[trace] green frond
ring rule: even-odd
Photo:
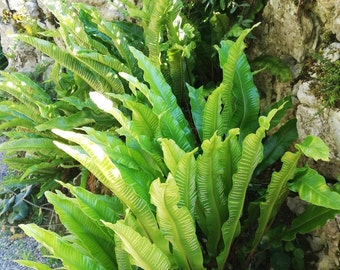
[[[222,232],[224,244],[224,248],[217,258],[219,268],[223,268],[228,256],[233,241],[239,233],[240,227],[240,219],[242,215],[246,196],[246,192],[254,171],[256,167],[263,158],[263,149],[262,140],[265,136],[265,132],[269,129],[271,120],[279,109],[274,109],[265,117],[261,116],[259,119],[259,127],[255,133],[252,133],[246,136],[242,144],[242,156],[238,163],[237,172],[233,175],[232,184],[232,188],[228,197],[228,208],[229,216],[227,221],[222,225]]]
[[[39,131],[43,131],[50,130],[54,128],[58,128],[66,130],[71,130],[78,127],[85,125],[91,124],[95,122],[86,111],[80,111],[79,112],[63,117],[60,116],[56,118],[54,118],[41,124],[36,126],[35,128]]]
[[[260,215],[258,219],[258,227],[255,234],[253,242],[253,248],[255,249],[261,240],[265,232],[273,219],[276,215],[278,210],[282,203],[286,198],[288,191],[286,185],[289,180],[293,179],[298,161],[302,153],[296,153],[286,152],[283,156],[281,160],[282,164],[281,170],[272,174],[271,180],[267,188],[267,192],[265,197],[265,201],[260,203]]]
[[[195,224],[193,219],[189,211],[185,206],[177,207],[180,200],[179,190],[174,179],[170,174],[166,182],[162,184],[159,179],[155,180],[152,184],[150,189],[151,201],[157,208],[157,219],[160,226],[160,229],[167,240],[169,240],[173,248],[173,253],[179,269],[203,269],[203,257],[199,242],[196,235]]]
[[[38,151],[43,152],[47,154],[56,153],[57,147],[53,144],[53,140],[48,138],[19,138],[19,139],[7,141],[0,144],[0,151],[21,151],[24,149],[27,151]]]
[[[221,114],[223,119],[222,121],[223,125],[222,130],[225,135],[229,129],[237,127],[237,125],[233,126],[232,122],[235,116],[238,117],[246,112],[249,117],[256,117],[255,122],[257,119],[257,115],[259,108],[259,104],[258,95],[254,86],[248,64],[243,53],[244,46],[244,39],[252,29],[243,30],[236,42],[229,46],[230,42],[222,42],[221,46],[218,50],[220,59],[220,64],[223,70],[223,80],[220,86],[222,93],[222,98],[224,106]],[[234,116],[233,107],[235,102],[241,102],[241,108],[236,108],[239,110],[245,110],[240,115],[238,111]],[[233,97],[233,90],[236,84],[238,87],[237,92],[235,97]],[[249,109],[249,115],[245,106],[252,105]],[[241,72],[245,72],[246,77],[244,79]],[[249,102],[248,104],[244,104],[244,102]],[[241,67],[242,71],[238,72]],[[241,66],[237,66],[239,62]],[[255,114],[254,115],[255,110],[258,110]],[[253,122],[254,118],[252,118]]]
[[[263,160],[258,166],[255,171],[255,175],[259,175],[261,171],[267,168],[276,162],[283,154],[292,143],[298,139],[298,136],[296,124],[296,119],[291,119],[281,126],[278,131],[268,137],[263,143],[264,147],[264,155]]]
[[[20,35],[17,38],[35,47],[45,54],[61,64],[63,66],[71,70],[80,77],[94,89],[98,91],[105,92],[110,92],[112,91],[111,87],[108,82],[104,79],[100,77],[92,71],[85,65],[70,54],[64,51],[54,44],[50,42],[30,36]]]
[[[48,266],[44,264],[37,262],[30,261],[26,260],[16,260],[14,261],[22,265],[33,269],[40,270],[51,270],[53,269]]]
[[[327,221],[333,219],[338,213],[339,215],[339,210],[335,210],[314,205],[308,205],[305,211],[293,220],[291,225],[288,228],[284,230],[280,236],[284,241],[291,241],[295,239],[297,234],[306,234],[311,232],[315,230],[320,227],[324,226]]]
[[[144,192],[142,189],[136,190],[136,187],[125,182],[119,170],[112,162],[106,153],[102,149],[100,146],[94,143],[83,135],[68,131],[52,130],[53,132],[62,137],[78,144],[87,152],[83,153],[73,147],[56,142],[55,143],[56,145],[81,163],[88,169],[123,202],[127,206],[128,206],[140,221],[140,223],[148,236],[166,253],[168,252],[168,248],[164,239],[160,234],[156,220],[151,210],[149,203],[143,199],[140,193]]]
[[[126,37],[123,32],[116,23],[112,22],[108,22],[103,20],[98,13],[96,14],[92,13],[94,23],[97,23],[98,29],[100,31],[104,34],[111,38],[111,40],[118,52],[120,57],[124,60],[127,66],[132,73],[132,75],[139,77],[140,73],[138,69],[137,62],[129,48],[129,43]]]
[[[28,224],[26,225],[22,224],[18,226],[29,236],[35,238],[39,242],[52,254],[57,258],[61,259],[65,268],[70,270],[75,269],[92,269],[105,270],[106,268],[100,265],[95,261],[91,258],[85,254],[78,248],[71,243],[55,233],[51,231],[46,230],[39,227],[35,224]]]
[[[196,89],[188,84],[185,86],[187,86],[189,93],[190,102],[192,118],[194,122],[196,130],[197,130],[199,138],[203,141],[203,114],[206,103],[206,102],[203,95],[203,86],[198,89]]]
[[[138,134],[147,136],[151,139],[157,138],[157,134],[159,126],[159,120],[157,116],[153,113],[152,109],[145,105],[141,103],[130,100],[126,100],[124,103],[125,107],[132,111],[132,124],[131,128],[134,132]]]
[[[222,93],[223,89],[221,85],[218,88],[214,90],[212,94],[209,96],[204,108],[203,114],[202,133],[202,140],[207,140],[211,138],[217,131],[217,135],[223,135],[223,131],[222,128],[223,124],[223,120],[221,115],[222,107]]]
[[[123,208],[122,204],[116,196],[101,195],[92,193],[81,187],[74,186],[70,184],[64,184],[60,183],[65,187],[70,190],[70,192],[74,195],[77,200],[82,211],[90,218],[97,221],[102,220],[106,220],[104,221],[115,223],[119,218],[119,216],[124,214]]]
[[[340,195],[337,191],[332,191],[325,181],[325,178],[316,171],[310,168],[306,167],[306,168],[297,169],[295,177],[293,181],[288,184],[288,187],[291,191],[298,192],[300,198],[305,201],[315,205],[335,210],[340,210]]]
[[[197,191],[199,203],[204,215],[204,220],[198,220],[198,223],[203,231],[207,233],[207,247],[210,257],[215,257],[218,253],[218,248],[222,240],[221,229],[222,225],[228,217],[228,202],[226,194],[224,192],[224,182],[222,178],[223,174],[223,164],[221,162],[221,154],[222,142],[221,137],[215,133],[210,140],[204,140],[201,147],[204,152],[197,159]]]
[[[175,142],[185,150],[192,150],[195,144],[195,140],[188,123],[182,111],[178,105],[175,97],[170,86],[168,85],[161,72],[143,53],[131,47],[129,48],[137,59],[139,67],[144,71],[144,78],[148,83],[150,87],[147,91],[147,93],[143,93],[148,99],[151,104],[152,104],[154,113],[157,115],[163,114],[167,122],[162,124],[168,127],[169,132],[175,134],[182,133],[182,138],[175,138],[179,140]]]
[[[197,198],[196,181],[197,168],[197,164],[194,156],[197,150],[195,149],[187,154],[183,150],[178,147],[174,141],[166,139],[162,139],[162,148],[164,155],[164,161],[171,172],[176,182],[177,187],[179,188],[179,192],[180,196],[179,206],[186,206],[193,218],[195,215],[195,210]]]
[[[150,242],[148,238],[142,236],[137,232],[130,227],[125,225],[123,221],[119,221],[114,224],[102,221],[104,224],[115,232],[121,240],[122,247],[132,258],[132,264],[139,266],[143,269],[150,270],[156,269],[163,270],[167,270],[171,268],[171,264],[168,258],[161,250],[156,244]]]
[[[183,104],[187,95],[185,85],[185,76],[186,64],[184,60],[184,58],[183,51],[179,49],[175,48],[172,48],[167,51],[169,68],[171,80],[171,84],[173,91],[173,92],[177,99],[179,104]]]
[[[69,232],[78,238],[89,256],[101,267],[111,269],[117,269],[117,265],[115,263],[114,244],[112,235],[108,234],[107,230],[99,220],[94,220],[87,215],[80,206],[76,199],[67,197],[60,192],[56,194],[50,192],[46,192],[45,195],[47,199],[53,206],[63,224]]]

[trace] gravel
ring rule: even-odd
[[[18,259],[25,260],[39,261],[40,262],[48,265],[52,268],[56,267],[56,261],[49,258],[43,256],[40,244],[33,239],[24,235],[23,233],[15,234],[10,233],[8,230],[2,230],[0,226],[0,270],[22,270],[31,269],[33,268],[24,267],[13,261]],[[8,173],[7,167],[2,161],[5,154],[0,153],[0,186],[4,176]],[[5,140],[0,137],[0,144]]]

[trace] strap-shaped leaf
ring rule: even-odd
[[[192,137],[192,133],[188,136],[186,136],[190,133],[188,133],[184,130],[179,127],[180,125],[179,121],[175,118],[173,116],[169,110],[165,110],[160,116],[159,114],[159,126],[162,137],[174,140],[179,147],[186,151],[191,151],[193,148],[193,142],[191,142],[191,140],[188,140],[188,137],[191,139]]]
[[[243,65],[239,66],[246,69],[242,71],[247,73],[249,68],[246,60],[239,60],[242,55],[244,47],[245,46],[243,41],[252,29],[247,29],[243,30],[241,34],[237,40],[230,48],[227,55],[222,49],[219,50],[220,62],[221,66],[223,70],[223,80],[220,86],[223,90],[222,91],[222,98],[224,106],[222,111],[223,125],[222,129],[223,133],[227,133],[228,130],[232,128],[239,127],[237,126],[232,126],[233,117],[234,117],[233,111],[233,107],[235,100],[232,92],[234,88],[235,80],[238,80],[239,85],[241,92],[238,96],[242,99],[241,103],[243,110],[246,110],[244,102],[252,100],[251,106],[258,109],[259,105],[258,95],[255,90],[253,85],[252,80],[251,74],[248,73],[247,78],[243,78],[238,69],[238,62],[242,61]],[[246,89],[242,89],[243,85],[242,79],[246,79],[245,83],[249,83],[249,85],[244,85],[244,88],[248,87],[247,91],[252,92],[245,98],[246,93]],[[249,114],[251,117],[255,117],[254,111],[250,109]],[[222,42],[222,48],[227,44]],[[258,110],[256,113],[256,118],[257,116]],[[240,114],[244,116],[244,113]],[[239,116],[235,114],[237,118]]]
[[[201,227],[205,224],[206,228],[201,228],[202,230],[207,232],[207,246],[208,252],[211,257],[215,257],[218,252],[218,248],[222,239],[221,230],[222,225],[226,220],[228,211],[227,196],[224,192],[225,188],[223,178],[222,180],[224,163],[223,165],[221,161],[221,155],[222,141],[220,136],[215,134],[211,139],[203,141],[201,148],[202,148],[203,152],[197,159],[197,188],[199,203],[204,215],[204,221],[198,220]]]
[[[203,126],[202,128],[203,120],[203,113],[205,106],[206,102],[203,95],[203,87],[198,88],[200,89],[195,89],[195,88],[187,84],[187,87],[189,91],[190,104],[191,108],[191,112],[194,123],[200,139],[203,140]]]
[[[271,180],[267,188],[267,192],[265,197],[265,201],[260,203],[260,215],[258,219],[258,225],[253,242],[253,250],[257,247],[263,236],[268,226],[276,215],[278,210],[282,203],[286,198],[288,191],[286,185],[289,180],[293,179],[298,161],[301,155],[300,151],[296,153],[286,152],[283,156],[281,160],[282,164],[281,170],[272,174]]]
[[[160,58],[161,49],[160,48],[161,42],[163,38],[163,34],[165,29],[165,24],[166,20],[164,19],[167,15],[167,14],[171,9],[171,3],[175,1],[163,0],[158,1],[150,1],[153,5],[153,7],[149,9],[147,13],[148,17],[147,25],[144,29],[145,35],[145,43],[149,50],[149,57],[152,63],[160,68],[161,63]]]
[[[224,184],[224,192],[227,196],[231,190],[232,184],[232,178],[233,174],[237,171],[237,164],[241,156],[241,148],[239,142],[239,129],[230,129],[228,136],[222,143],[220,151],[221,163],[223,167],[223,177],[222,177]]]
[[[171,132],[178,133],[179,129],[183,134],[182,143],[176,142],[180,147],[186,147],[182,149],[191,151],[194,147],[195,143],[195,140],[188,123],[182,111],[177,103],[176,98],[172,92],[171,87],[167,83],[160,70],[141,52],[137,50],[130,46],[130,49],[137,60],[139,66],[144,72],[144,79],[149,83],[150,87],[149,92],[144,94],[152,105],[155,114],[159,115],[166,111],[169,111],[171,115],[168,120],[168,126]]]
[[[4,142],[0,144],[0,151],[21,151],[24,149],[27,151],[45,151],[49,152],[57,150],[57,149],[53,143],[53,140],[48,138],[22,138],[18,139]]]
[[[118,269],[125,269],[127,270],[138,269],[138,267],[131,264],[130,260],[130,256],[122,247],[122,241],[117,234],[114,234],[115,244],[116,244],[115,246],[116,262],[117,260]]]
[[[261,171],[267,168],[278,160],[292,143],[297,140],[298,136],[296,124],[296,119],[291,119],[282,126],[279,129],[276,133],[272,134],[267,138],[263,144],[264,146],[264,155],[263,160],[258,166],[255,171],[255,175],[259,175]]]
[[[306,167],[297,170],[294,180],[288,184],[288,188],[293,191],[299,193],[299,197],[303,200],[315,205],[323,207],[340,211],[340,194],[335,191],[332,191],[325,181],[325,178],[316,171],[310,168]]]
[[[259,119],[259,124],[260,126],[255,133],[247,135],[242,144],[242,155],[238,165],[237,171],[233,176],[233,182],[231,190],[228,197],[228,203],[229,217],[222,227],[222,232],[224,243],[224,248],[217,258],[218,266],[222,269],[226,261],[233,241],[239,232],[239,224],[243,211],[243,207],[245,202],[246,192],[254,171],[256,167],[263,158],[263,149],[262,140],[265,136],[265,132],[269,129],[271,120],[278,110],[279,109],[274,109],[265,117],[261,116]]]
[[[31,120],[33,123],[38,124],[43,122],[47,120],[42,117],[41,117],[40,113],[36,106],[32,106],[32,104],[24,104],[16,103],[18,104],[9,101],[5,101],[0,103],[0,111],[7,114],[7,115],[11,115],[11,116],[23,119]]]
[[[222,41],[221,46],[218,50],[220,56],[221,66],[225,68],[230,65],[235,67],[233,78],[233,82],[230,86],[226,78],[232,79],[231,77],[224,77],[223,83],[227,84],[224,86],[232,87],[232,100],[224,100],[226,106],[231,107],[232,113],[232,117],[230,118],[230,122],[224,122],[226,130],[233,128],[240,128],[240,136],[242,140],[247,134],[255,131],[258,126],[257,120],[258,118],[260,107],[260,103],[258,91],[253,81],[253,75],[250,69],[246,56],[241,47],[236,46],[238,41],[234,44],[229,41]],[[231,54],[238,54],[238,59],[234,58]],[[233,60],[237,61],[235,66]],[[225,88],[224,93],[228,90]],[[225,59],[226,55],[229,58]]]
[[[44,264],[37,262],[30,261],[26,260],[16,260],[14,261],[24,266],[26,266],[33,269],[40,270],[51,270],[53,269],[48,266]]]
[[[39,131],[44,131],[49,130],[53,128],[61,128],[65,130],[71,130],[77,127],[93,123],[95,122],[86,111],[79,111],[79,112],[69,115],[70,116],[60,117],[54,118],[41,124],[36,126],[35,128]]]
[[[82,211],[86,213],[87,216],[93,220],[99,221],[100,220],[104,220],[108,222],[113,222],[111,223],[118,221],[119,215],[123,215],[123,207],[121,203],[116,196],[111,196],[95,194],[86,190],[86,189],[68,184],[61,184],[65,187],[70,190],[70,192],[74,195],[77,200]]]
[[[104,21],[101,16],[96,9],[91,9],[91,15],[94,23],[96,23],[99,31],[111,38],[111,42],[112,41],[119,54],[119,56],[123,58],[126,62],[127,66],[134,76],[139,77],[140,72],[138,69],[137,62],[129,48],[129,43],[126,38],[123,32],[116,23]]]
[[[17,38],[33,46],[59,63],[63,66],[69,69],[82,78],[86,82],[94,89],[98,91],[107,92],[111,92],[111,86],[102,78],[90,70],[81,62],[72,56],[68,53],[62,50],[57,46],[50,42],[37,38],[31,36],[19,35]]]
[[[115,232],[122,241],[122,247],[125,251],[129,253],[133,259],[132,263],[144,269],[153,269],[166,270],[170,269],[171,263],[167,257],[156,244],[152,244],[148,238],[142,236],[137,232],[129,226],[125,225],[123,221],[119,221],[115,224],[109,223],[103,221],[104,224]]]
[[[94,143],[83,135],[68,131],[52,130],[56,134],[64,138],[79,144],[86,152],[87,154],[81,152],[73,147],[56,142],[54,143],[60,148],[77,160],[86,167],[106,186],[127,206],[129,207],[139,220],[141,225],[149,237],[166,253],[168,252],[168,247],[166,241],[160,234],[156,220],[151,210],[149,203],[144,200],[141,195],[137,193],[134,186],[126,183],[122,177],[120,172],[100,146]]]
[[[0,81],[1,90],[5,90],[9,93],[14,96],[19,100],[24,103],[25,100],[32,102],[37,105],[45,105],[51,103],[51,97],[47,94],[45,90],[41,88],[38,84],[33,81],[27,76],[23,74],[19,73],[12,73],[1,71],[0,73],[2,77]]]
[[[204,108],[203,114],[202,133],[202,138],[203,140],[207,140],[211,138],[217,132],[218,135],[223,135],[222,125],[223,127],[223,125],[221,113],[222,107],[222,93],[223,89],[221,85],[218,88],[214,90],[212,94],[209,96]]]
[[[171,80],[171,85],[173,89],[173,92],[176,97],[178,101],[178,103],[182,105],[185,101],[185,98],[187,94],[186,92],[185,83],[185,79],[186,65],[184,57],[183,52],[181,49],[177,48],[171,48],[167,51],[169,68]]]
[[[140,133],[136,130],[132,129],[133,121],[124,115],[122,111],[118,109],[113,106],[113,102],[107,98],[103,95],[97,92],[91,92],[90,97],[99,108],[110,114],[121,124],[122,128],[119,129],[118,132],[126,137],[127,137],[127,146],[132,148],[136,148],[136,142],[138,142],[141,150],[145,150],[144,157],[150,163],[154,163],[155,166],[153,168],[160,171],[167,171],[164,167],[161,157],[158,153],[160,153],[159,145],[155,142],[155,138],[151,138]],[[155,121],[153,114],[147,116],[150,121],[149,126],[150,129],[154,129]],[[129,145],[128,141],[132,141],[133,146]],[[143,123],[147,120],[143,118]],[[125,103],[128,101],[123,99]]]
[[[176,184],[179,190],[180,197],[179,206],[185,206],[190,212],[193,218],[195,211],[197,197],[196,184],[197,164],[194,155],[198,149],[196,149],[188,153],[186,153],[176,145],[174,141],[166,139],[162,139],[162,147],[164,155],[164,160],[171,172],[176,182]]]
[[[284,241],[293,241],[296,237],[297,233],[301,234],[305,234],[313,231],[322,226],[329,220],[334,219],[335,215],[339,214],[339,210],[335,210],[314,205],[308,205],[306,210],[301,214],[293,220],[291,225],[288,229],[284,230],[281,236]]]
[[[159,179],[155,180],[152,184],[150,189],[151,201],[157,208],[157,219],[161,230],[166,239],[167,239],[171,242],[175,259],[179,268],[182,269],[203,269],[203,258],[199,242],[196,235],[195,224],[188,209],[184,206],[178,208],[178,204],[180,200],[180,196],[178,188],[174,179],[170,174],[166,182],[162,184]]]
[[[52,254],[56,257],[61,259],[65,268],[68,269],[92,269],[105,270],[106,268],[96,262],[91,258],[82,252],[82,250],[78,247],[73,245],[68,241],[67,241],[60,236],[55,233],[51,231],[46,230],[39,227],[35,224],[29,224],[27,225],[21,224],[20,227],[27,235],[34,238],[39,242]]]
[[[87,216],[86,212],[82,210],[76,199],[67,197],[59,192],[55,194],[51,192],[46,192],[45,195],[47,199],[53,206],[64,226],[74,235],[79,239],[82,246],[93,259],[95,261],[100,265],[104,266],[110,269],[117,269],[117,266],[115,262],[115,255],[112,251],[114,250],[114,243],[111,239],[105,228],[99,220],[94,220]]]
[[[158,130],[159,125],[159,121],[158,117],[154,114],[150,107],[147,106],[141,103],[130,100],[126,100],[124,103],[125,106],[132,111],[132,128],[134,132],[141,135],[145,135],[152,139],[156,138]]]

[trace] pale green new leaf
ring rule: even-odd
[[[136,190],[136,187],[125,182],[119,170],[112,162],[108,156],[99,145],[94,143],[83,135],[72,132],[59,130],[51,130],[56,134],[64,138],[79,144],[87,153],[81,152],[75,148],[61,143],[55,142],[56,145],[81,163],[89,170],[122,201],[125,205],[129,207],[139,220],[141,225],[149,237],[166,253],[168,252],[168,248],[164,239],[160,234],[156,220],[150,208],[149,202],[145,201],[141,195],[137,192],[145,192],[141,189]]]
[[[162,139],[162,148],[164,155],[164,161],[169,169],[174,178],[179,189],[180,199],[179,206],[185,205],[191,214],[193,218],[195,211],[197,196],[196,186],[197,164],[194,156],[197,150],[196,149],[188,153],[186,153],[176,145],[174,141],[166,139]]]
[[[298,192],[300,198],[303,200],[315,205],[323,207],[340,211],[340,194],[335,191],[332,191],[325,181],[325,178],[316,171],[310,168],[306,167],[306,168],[297,169],[297,172],[293,181],[288,184],[288,187],[291,191]]]
[[[116,262],[117,260],[118,269],[131,270],[135,269],[137,270],[137,267],[131,264],[130,260],[130,256],[122,247],[122,241],[117,234],[114,234],[115,246]]]
[[[315,160],[316,161],[318,160],[329,161],[329,149],[327,145],[323,142],[321,138],[312,135],[308,135],[303,141],[302,143],[295,146],[298,150],[302,151],[304,155]]]
[[[278,109],[274,109],[265,117],[261,116],[259,119],[259,123],[260,127],[257,129],[256,133],[252,133],[246,136],[242,144],[242,155],[238,165],[237,171],[233,176],[233,182],[231,190],[228,197],[228,202],[229,218],[223,225],[222,232],[224,243],[224,248],[217,258],[219,268],[223,268],[224,265],[228,257],[232,243],[239,233],[240,219],[242,215],[246,196],[246,192],[254,171],[256,167],[263,158],[263,149],[262,140],[265,136],[265,132],[269,129],[271,120],[279,109]]]
[[[170,269],[171,265],[170,261],[167,257],[156,244],[152,244],[148,238],[142,236],[137,232],[129,226],[125,225],[123,221],[119,221],[114,224],[102,221],[104,224],[115,232],[122,241],[122,247],[126,252],[130,254],[133,259],[132,263],[146,270],[166,270]]]
[[[112,196],[95,194],[86,190],[86,189],[68,184],[64,184],[60,183],[65,187],[70,190],[70,192],[74,195],[77,200],[82,211],[86,213],[87,216],[93,220],[99,221],[100,220],[104,220],[108,222],[115,222],[119,219],[119,215],[124,215],[123,208],[121,203],[116,196]]]
[[[260,215],[258,219],[258,225],[253,242],[253,248],[255,249],[258,245],[262,238],[268,226],[276,215],[278,210],[282,203],[285,199],[288,192],[286,185],[289,180],[293,179],[298,162],[301,155],[301,152],[296,153],[286,152],[283,156],[281,160],[282,164],[281,170],[272,174],[271,180],[268,186],[267,191],[265,198],[265,201],[260,203]]]
[[[16,260],[14,261],[22,265],[33,269],[40,270],[51,270],[53,269],[48,266],[44,264],[37,262],[30,261],[26,260]]]
[[[159,140],[161,140],[161,144],[164,157],[164,161],[167,166],[172,174],[174,175],[176,172],[180,159],[185,155],[185,151],[180,148],[174,141],[170,139],[163,138]]]
[[[92,269],[105,270],[106,268],[100,265],[91,258],[85,254],[78,248],[55,233],[51,231],[46,230],[39,227],[35,224],[29,224],[27,225],[21,224],[20,227],[27,235],[34,238],[39,242],[52,254],[56,257],[61,259],[65,268],[70,270],[79,269]]]
[[[105,229],[99,220],[93,220],[82,210],[76,199],[67,197],[59,192],[55,194],[51,192],[46,192],[45,195],[47,199],[53,206],[63,224],[67,229],[71,233],[79,239],[82,247],[87,251],[88,255],[92,257],[98,264],[111,269],[117,269],[117,265],[115,263],[115,256],[113,252],[114,248],[114,243]]]
[[[193,219],[189,211],[185,206],[179,207],[178,204],[180,200],[180,196],[178,188],[174,179],[170,174],[166,182],[162,184],[159,179],[155,180],[150,187],[151,201],[157,208],[157,219],[160,226],[160,229],[167,240],[171,242],[175,259],[179,268],[182,269],[203,269],[203,258],[199,242],[196,235],[195,224]]]
[[[202,148],[203,152],[197,159],[197,191],[199,203],[204,215],[204,220],[198,220],[198,224],[200,225],[202,230],[207,232],[207,248],[210,256],[215,257],[218,253],[218,248],[222,240],[221,230],[222,224],[227,220],[228,206],[227,195],[224,193],[225,189],[223,177],[224,172],[223,169],[224,164],[221,161],[222,141],[220,136],[215,134],[211,139],[203,141],[201,148]],[[206,228],[201,226],[206,226]]]

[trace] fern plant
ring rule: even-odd
[[[269,184],[263,187],[264,198],[252,190],[256,170],[262,162],[269,162],[275,155],[267,154],[265,160],[263,140],[267,132],[275,126],[287,107],[287,103],[279,104],[264,115],[259,116],[259,98],[245,54],[243,41],[250,29],[243,32],[236,42],[223,41],[218,50],[223,75],[223,79],[219,86],[207,95],[203,90],[187,85],[190,100],[191,117],[184,113],[154,57],[148,57],[141,51],[133,47],[128,48],[143,73],[143,80],[131,72],[119,72],[119,76],[126,81],[131,88],[131,92],[119,93],[90,92],[90,97],[99,108],[114,117],[119,124],[115,130],[101,131],[86,126],[76,132],[53,128],[52,132],[70,143],[54,141],[55,145],[78,161],[89,170],[106,186],[111,190],[114,196],[96,195],[81,188],[66,184],[61,184],[72,193],[73,197],[67,197],[60,192],[47,192],[46,197],[53,206],[71,235],[61,236],[32,224],[20,226],[26,233],[39,241],[56,257],[61,259],[66,269],[213,269],[246,268],[256,257],[256,252],[265,242],[287,240],[299,233],[305,233],[325,223],[327,219],[339,212],[340,195],[328,187],[322,176],[308,168],[297,169],[298,160],[303,155],[316,159],[328,160],[328,149],[320,139],[310,136],[300,144],[296,144],[296,153],[286,152],[281,159],[282,165],[279,171],[273,173]],[[314,222],[304,223],[299,216],[287,227],[279,227],[280,233],[272,237],[267,234],[290,188],[314,206],[303,214]],[[44,269],[49,268],[36,263],[20,261],[24,265]],[[315,209],[323,209],[324,214],[314,218]],[[322,200],[330,195],[332,200]],[[319,189],[312,188],[317,182]],[[257,211],[247,211],[251,207]]]

